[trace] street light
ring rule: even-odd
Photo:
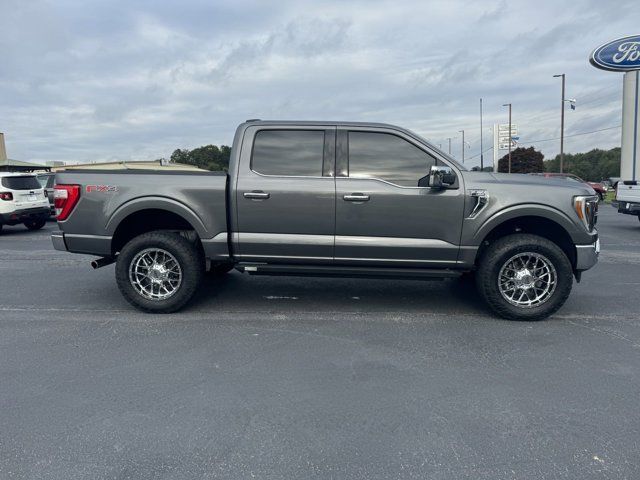
[[[484,166],[483,155],[483,117],[482,119],[483,111],[482,98],[480,98],[480,171],[483,171]]]
[[[560,149],[560,164],[559,169],[560,173],[563,173],[564,153],[564,117],[565,107],[564,109],[565,101],[565,73],[561,74],[553,75],[554,79],[555,78],[561,77],[562,81],[561,104],[561,126]]]
[[[503,106],[508,106],[509,110],[509,122],[508,147],[508,173],[511,173],[511,141],[512,129],[511,125],[512,121],[512,105],[513,104],[509,103],[507,104],[503,104]]]
[[[464,163],[465,157],[465,133],[464,129],[462,130],[460,130],[459,133],[462,133],[462,163]]]

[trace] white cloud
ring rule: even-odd
[[[557,137],[559,130],[559,81],[551,75],[566,72],[568,96],[578,98],[577,111],[567,111],[567,135],[620,124],[621,75],[598,71],[587,63],[592,48],[610,39],[635,32],[634,2],[616,2],[616,9],[602,2],[561,0],[473,2],[469,1],[243,2],[127,2],[120,0],[102,3],[26,1],[10,0],[0,19],[0,130],[5,131],[10,156],[25,160],[63,160],[146,159],[169,155],[176,148],[189,148],[208,143],[230,144],[236,124],[247,118],[367,120],[401,124],[446,147],[446,137],[456,137],[463,127],[472,146],[466,158],[479,154],[478,98],[484,98],[485,125],[507,121],[503,103],[511,102],[522,142]],[[567,138],[566,151],[577,151],[619,145],[619,131]],[[557,153],[559,141],[538,143],[547,157]],[[460,138],[454,138],[454,155],[459,155]],[[490,132],[485,131],[485,146],[491,146]]]

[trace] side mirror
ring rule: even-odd
[[[429,178],[429,186],[433,188],[444,188],[450,186],[454,184],[456,180],[456,176],[451,167],[445,166],[439,166],[435,165],[431,167]]]

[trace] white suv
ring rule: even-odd
[[[9,173],[0,172],[0,231],[4,225],[14,225],[22,223],[30,230],[36,230],[44,226],[50,213],[49,201],[47,195],[34,174]]]

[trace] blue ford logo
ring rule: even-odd
[[[613,71],[627,71],[640,69],[640,35],[636,35],[618,39],[603,45],[594,50],[590,58],[591,64],[598,68]]]

